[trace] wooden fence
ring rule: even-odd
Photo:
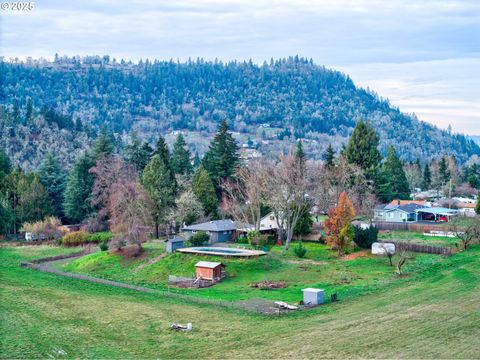
[[[452,248],[448,247],[444,247],[413,243],[385,240],[378,242],[387,243],[391,243],[395,245],[396,249],[399,249],[412,252],[424,253],[449,256],[452,255]]]
[[[388,222],[375,222],[374,225],[377,229],[382,230],[408,231],[417,232],[423,233],[433,231],[448,231],[448,225],[423,224],[415,223],[404,222],[400,223]]]

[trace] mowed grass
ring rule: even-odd
[[[183,301],[53,275],[19,267],[19,261],[62,253],[65,249],[41,247],[0,248],[1,299],[0,306],[0,358],[303,358],[307,357],[364,358],[479,358],[480,318],[480,247],[476,246],[469,251],[457,254],[433,265],[429,269],[402,282],[394,283],[373,293],[283,317],[271,318],[213,306],[194,304]],[[180,333],[168,330],[171,322],[193,322],[194,332]]]
[[[330,294],[337,293],[339,297],[345,299],[399,280],[395,273],[395,267],[389,266],[387,258],[371,255],[367,253],[355,259],[347,260],[340,258],[324,244],[304,243],[307,250],[306,258],[302,259],[296,257],[293,250],[298,245],[294,243],[286,254],[282,254],[283,247],[274,246],[268,255],[254,259],[205,256],[178,253],[170,254],[163,258],[158,258],[164,251],[161,244],[146,244],[144,253],[140,259],[126,259],[119,255],[113,255],[107,252],[96,253],[60,264],[59,268],[71,272],[91,275],[103,278],[156,288],[203,298],[225,301],[234,301],[260,298],[264,299],[297,302],[303,298],[302,288],[315,287],[324,289],[328,298]],[[193,277],[195,272],[195,264],[201,260],[221,262],[225,264],[228,276],[221,282],[211,287],[200,289],[180,289],[168,286],[168,275]],[[442,260],[441,256],[422,254],[412,255],[405,268],[406,274],[410,276]],[[287,287],[282,289],[264,290],[252,287],[251,284],[263,281],[285,282]]]
[[[421,233],[406,231],[380,231],[378,237],[382,240],[388,240],[406,242],[411,242],[411,243],[427,245],[438,246],[454,247],[456,243],[460,243],[459,239],[455,237],[430,236],[424,235]]]

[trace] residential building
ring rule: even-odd
[[[219,242],[227,242],[233,240],[236,232],[236,225],[234,221],[229,219],[225,220],[217,220],[183,227],[181,230],[185,235],[187,239],[194,234],[200,231],[206,232],[210,237],[209,243],[211,244]]]

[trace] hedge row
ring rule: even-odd
[[[90,234],[84,231],[75,231],[77,232],[72,232],[65,235],[61,240],[62,246],[70,247],[82,245],[90,243],[100,243],[109,241],[112,237],[111,232],[101,232]]]

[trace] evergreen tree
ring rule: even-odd
[[[382,202],[389,202],[394,199],[409,199],[409,185],[401,162],[398,157],[393,145],[390,145],[387,156],[378,173],[377,186],[377,195]]]
[[[20,123],[20,112],[18,100],[15,98],[13,101],[12,115],[14,124],[16,124]]]
[[[216,216],[217,212],[217,199],[214,185],[212,180],[208,172],[201,165],[194,174],[192,180],[192,189],[194,193],[198,199],[202,204],[205,215],[210,216]]]
[[[431,186],[432,182],[432,176],[429,165],[427,163],[424,168],[423,175],[423,184],[422,186],[424,190],[429,190]]]
[[[95,161],[107,156],[113,155],[115,149],[114,142],[112,135],[107,132],[106,128],[103,128],[101,132],[96,139],[93,146],[93,158]]]
[[[162,162],[163,161],[170,169],[170,154],[165,140],[164,137],[160,136],[159,137],[158,141],[157,139],[156,148],[154,154],[155,155],[159,155]]]
[[[33,107],[32,103],[31,98],[28,98],[26,104],[25,119],[25,123],[26,125],[30,124],[33,114]]]
[[[2,174],[5,175],[7,175],[11,170],[11,163],[10,159],[6,153],[3,149],[0,149],[0,179],[2,178]]]
[[[325,152],[322,157],[325,162],[325,165],[330,168],[331,168],[334,166],[335,156],[335,152],[331,144],[329,144]]]
[[[74,128],[76,132],[83,132],[84,129],[82,121],[81,122],[80,118],[76,118],[75,122],[75,126]]]
[[[57,217],[62,217],[63,201],[66,179],[66,175],[57,158],[53,154],[49,153],[40,166],[39,173],[40,180],[46,190],[52,201],[54,213]]]
[[[480,193],[477,197],[477,203],[475,209],[475,213],[476,211],[477,215],[480,215]]]
[[[442,157],[439,163],[439,168],[438,168],[440,180],[443,183],[441,184],[446,184],[449,182],[451,175],[451,174],[448,168],[448,161],[446,157],[447,156],[442,156]]]
[[[142,143],[136,132],[134,130],[131,134],[129,143],[125,147],[125,156],[127,163],[128,163],[134,166],[138,173],[141,173],[150,160],[152,156],[153,150],[147,142]]]
[[[192,166],[190,162],[190,153],[186,147],[186,143],[184,138],[182,134],[179,134],[173,147],[173,151],[171,159],[171,163],[172,169],[175,174],[180,174],[187,175],[191,174],[192,170]]]
[[[73,166],[68,175],[64,196],[64,200],[63,205],[64,213],[72,222],[80,222],[93,212],[91,204],[90,198],[94,180],[94,175],[88,171],[95,165],[94,159],[87,153],[85,153],[80,157],[79,157]]]
[[[303,149],[303,145],[301,140],[298,140],[296,145],[296,149],[295,156],[301,161],[305,161],[305,153]]]
[[[158,238],[159,234],[159,225],[166,223],[168,213],[169,214],[175,203],[175,198],[177,187],[175,177],[169,166],[159,154],[155,154],[143,171],[142,179],[142,183],[145,189],[154,203],[154,207],[152,216],[155,223],[155,237]]]
[[[7,235],[12,227],[12,223],[14,218],[13,213],[8,200],[4,195],[0,193],[0,234],[5,235]]]
[[[375,174],[376,169],[381,159],[380,153],[378,149],[379,142],[379,138],[376,132],[370,124],[360,119],[357,123],[348,142],[344,152],[348,162],[357,165],[365,171],[365,175],[370,179],[373,179]]]
[[[198,152],[195,152],[195,155],[193,161],[193,168],[194,170],[198,169],[198,168],[201,164],[201,160],[198,154]]]
[[[217,187],[221,179],[226,179],[232,176],[235,169],[238,165],[239,161],[238,148],[236,141],[228,130],[227,121],[222,121],[214,138],[210,145],[208,150],[203,159],[203,166],[210,175]]]

